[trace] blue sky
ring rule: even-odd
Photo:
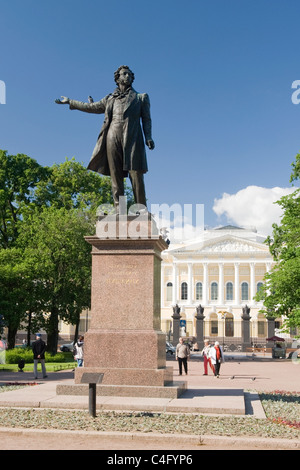
[[[205,204],[205,225],[214,226],[226,223],[253,224],[253,218],[245,219],[245,214],[262,212],[261,217],[270,220],[270,213],[261,202],[273,197],[273,188],[288,188],[292,162],[300,149],[300,106],[292,103],[292,82],[300,79],[299,56],[299,21],[300,5],[298,0],[189,0],[185,2],[174,0],[129,1],[115,0],[65,0],[46,2],[35,0],[0,0],[1,41],[0,46],[0,79],[6,84],[6,105],[0,105],[0,147],[10,154],[25,153],[44,165],[52,165],[73,157],[87,165],[103,121],[103,115],[91,115],[69,110],[68,106],[58,106],[53,101],[62,95],[85,101],[90,94],[98,101],[114,89],[113,73],[121,64],[128,64],[135,74],[134,89],[150,95],[155,150],[147,152],[149,171],[145,178],[149,204]],[[268,190],[256,198],[255,188]]]

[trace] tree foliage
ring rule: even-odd
[[[18,235],[17,224],[21,217],[24,207],[29,205],[35,200],[35,189],[38,184],[48,177],[49,171],[48,167],[42,167],[33,159],[23,154],[19,154],[15,156],[8,155],[6,151],[0,150],[0,248],[8,248],[14,245]]]
[[[257,300],[262,300],[264,303],[264,312],[269,316],[277,317],[283,314],[286,318],[285,324],[287,328],[294,327],[300,327],[300,188],[295,188],[295,191],[290,195],[282,197],[277,203],[281,206],[283,213],[280,224],[273,224],[273,231],[272,236],[267,238],[266,242],[273,257],[275,264],[271,271],[265,275],[265,283],[263,287],[257,295]],[[298,154],[292,166],[293,170],[290,181],[294,182],[300,179],[300,154]]]
[[[88,308],[90,304],[90,285],[91,281],[90,256],[90,245],[85,241],[84,236],[89,235],[92,229],[90,221],[85,214],[77,209],[70,209],[51,207],[40,210],[36,209],[25,216],[18,242],[23,252],[23,257],[27,265],[31,267],[31,271],[35,282],[39,299],[39,304],[34,314],[39,318],[40,324],[47,332],[47,339],[48,350],[54,353],[56,352],[59,329],[59,320],[74,324],[78,321],[80,313],[83,309]]]

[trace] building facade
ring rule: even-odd
[[[259,312],[263,304],[255,302],[254,297],[262,284],[265,273],[271,269],[273,262],[268,247],[264,242],[265,238],[254,231],[231,226],[227,226],[218,229],[204,230],[202,237],[176,245],[171,243],[163,255],[161,278],[161,310],[162,330],[172,339],[172,323],[173,307],[177,304],[180,308],[180,335],[196,337],[196,309],[200,304],[204,309],[204,317],[203,330],[204,338],[220,340],[224,343],[239,343],[242,336],[242,313],[245,306],[250,307],[250,332],[253,343],[264,343],[268,333],[268,322],[264,315]],[[276,319],[275,327],[280,328],[281,319]]]

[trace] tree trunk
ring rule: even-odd
[[[30,310],[28,318],[27,333],[27,347],[30,347],[31,328],[31,321],[32,317],[32,313]]]
[[[7,339],[8,345],[8,349],[13,349],[15,346],[15,339],[17,334],[18,328],[13,327],[8,327],[8,335]]]
[[[77,319],[75,325],[74,342],[76,342],[78,338],[79,332],[80,316],[80,312],[78,312],[77,317]]]
[[[51,353],[50,354],[54,355],[57,353],[58,343],[58,310],[56,306],[53,306],[52,309],[49,320],[47,331],[47,351]]]

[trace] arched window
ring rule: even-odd
[[[248,284],[247,282],[243,282],[241,285],[241,294],[242,294],[241,296],[242,300],[247,300],[249,299]]]
[[[188,298],[188,286],[186,282],[182,282],[181,287],[181,300],[187,300]]]
[[[233,284],[232,282],[228,282],[226,285],[226,300],[233,300]]]
[[[166,300],[168,301],[172,301],[173,286],[172,282],[168,282],[167,285]]]
[[[202,284],[201,282],[197,282],[196,285],[196,300],[202,300]]]
[[[218,334],[218,318],[216,314],[211,314],[209,320],[209,326],[210,336],[217,336]]]
[[[258,282],[257,285],[257,291],[258,293],[263,286],[263,282]]]
[[[211,300],[218,300],[218,286],[217,282],[212,282],[211,287]]]

